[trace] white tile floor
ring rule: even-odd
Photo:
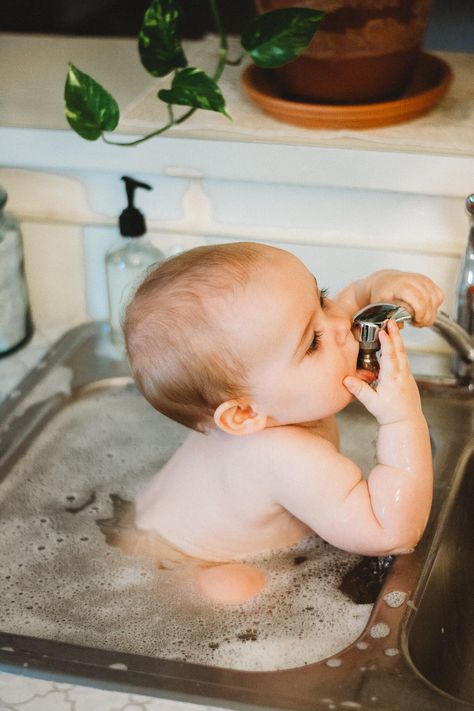
[[[211,711],[211,707],[170,700],[153,698],[139,695],[99,689],[63,683],[0,672],[0,711],[135,711]],[[219,711],[217,707],[212,707],[212,711]]]

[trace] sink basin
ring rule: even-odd
[[[0,408],[0,666],[5,669],[162,697],[231,707],[305,710],[372,709],[379,711],[457,711],[473,703],[472,671],[474,634],[472,525],[474,510],[473,433],[474,403],[472,391],[426,382],[419,383],[433,445],[435,477],[434,504],[426,532],[413,555],[395,557],[374,603],[353,603],[339,588],[340,581],[362,559],[338,551],[315,537],[304,551],[294,550],[262,561],[272,581],[273,597],[227,611],[203,609],[201,602],[176,595],[164,571],[156,571],[150,562],[108,546],[102,525],[113,518],[115,508],[128,507],[143,482],[158,469],[185,437],[186,430],[153,411],[135,390],[126,364],[110,343],[106,326],[94,323],[72,330],[61,339]],[[342,450],[367,471],[373,465],[374,419],[356,402],[340,414]],[[265,636],[272,620],[277,622],[272,637]]]
[[[439,543],[421,596],[407,634],[408,652],[415,667],[432,685],[453,697],[474,705],[474,453],[470,452],[460,464],[453,486],[450,504],[439,532]]]

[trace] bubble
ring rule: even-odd
[[[385,594],[383,598],[384,602],[391,608],[397,608],[401,606],[405,601],[407,597],[407,593],[402,591],[394,590]]]
[[[367,642],[363,641],[360,641],[355,644],[356,648],[360,650],[364,650],[368,649],[369,645]]]
[[[342,660],[338,658],[331,658],[326,661],[326,665],[329,667],[334,668],[340,667],[342,664]]]
[[[397,656],[399,653],[399,649],[395,648],[387,648],[383,650],[385,655],[390,657]]]
[[[370,636],[376,639],[383,638],[387,637],[390,633],[390,627],[385,623],[381,622],[373,625],[370,629]]]

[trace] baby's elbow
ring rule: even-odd
[[[422,536],[424,529],[424,528],[407,529],[400,531],[387,532],[386,530],[381,530],[378,536],[374,536],[370,547],[370,551],[366,550],[361,554],[366,555],[377,556],[402,555],[412,553]]]
[[[403,532],[396,536],[391,537],[391,539],[388,543],[388,551],[383,555],[403,555],[412,553],[421,538],[424,529],[416,529],[415,531],[409,532]]]

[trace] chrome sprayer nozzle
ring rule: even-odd
[[[398,322],[405,322],[411,320],[411,316],[407,310],[403,307],[395,304],[387,303],[370,304],[357,312],[354,317],[353,322],[352,331],[355,337],[360,343],[360,347],[358,361],[358,367],[378,373],[379,367],[376,354],[380,347],[379,334],[381,330],[385,329],[387,322],[392,319]]]

